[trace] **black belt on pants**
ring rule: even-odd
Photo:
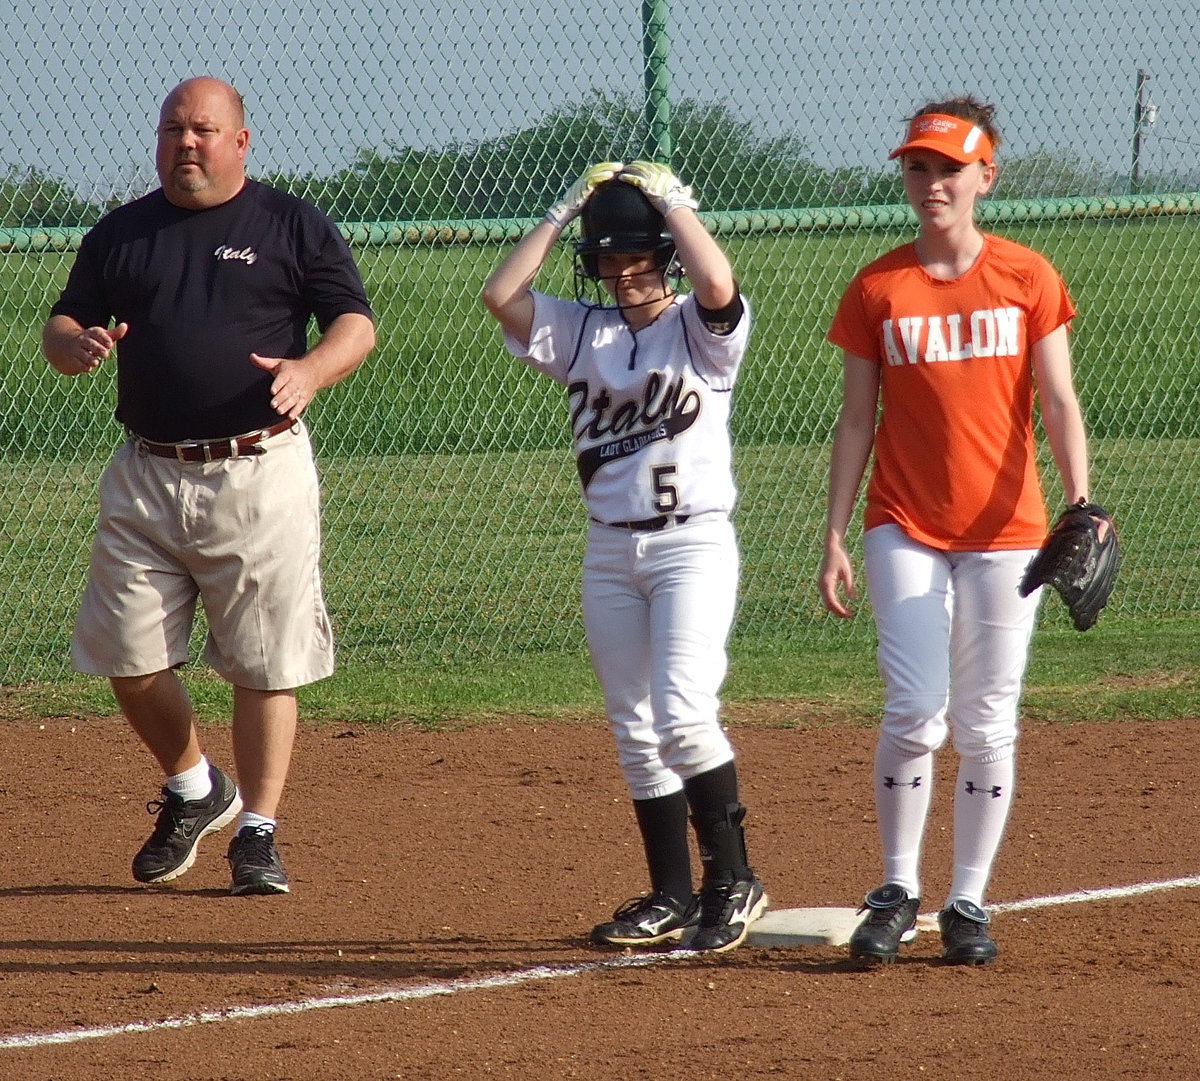
[[[683,515],[661,516],[635,521],[625,521],[605,523],[593,518],[593,521],[615,528],[637,531],[658,531],[672,524],[683,524],[689,519],[690,515],[682,514]]]
[[[185,441],[177,443],[164,443],[148,440],[134,433],[130,433],[139,448],[149,454],[160,457],[173,458],[183,462],[210,462],[216,460],[263,454],[266,449],[259,445],[267,439],[292,427],[296,422],[290,419],[285,419],[271,427],[240,436],[203,441]]]

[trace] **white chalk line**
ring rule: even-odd
[[[1167,890],[1200,886],[1200,875],[1170,880],[1137,884],[1129,886],[1083,890],[1071,893],[989,905],[989,910],[996,913],[1024,911],[1053,906],[1085,902],[1118,899]]]
[[[125,1035],[183,1029],[206,1024],[294,1015],[318,1010],[417,1000],[469,991],[499,989],[527,983],[581,975],[611,969],[644,967],[682,958],[696,959],[696,953],[680,950],[662,953],[624,955],[599,961],[559,966],[540,966],[483,978],[461,979],[347,995],[315,997],[295,1001],[226,1008],[156,1021],[140,1021],[118,1025],[40,1033],[18,1034],[0,1038],[0,1050],[43,1047]],[[990,905],[992,913],[1016,912],[1060,905],[1126,898],[1161,891],[1200,886],[1200,875],[1163,881],[1089,890]]]
[[[540,966],[484,978],[462,979],[348,995],[328,996],[288,1002],[226,1008],[156,1021],[131,1022],[126,1024],[46,1033],[18,1034],[0,1038],[0,1050],[73,1043],[122,1035],[181,1029],[212,1023],[292,1015],[318,1010],[383,1003],[417,1000],[467,991],[503,988],[531,982],[574,976],[607,969],[642,967],[685,956],[695,959],[696,953],[679,950],[658,954],[624,955],[600,961],[558,966]]]

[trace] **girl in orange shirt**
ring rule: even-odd
[[[953,881],[938,919],[946,961],[978,965],[996,957],[983,895],[1012,800],[1018,703],[1040,591],[1025,599],[1016,590],[1023,572],[1047,532],[1046,510],[1035,461],[1034,392],[1068,505],[1089,496],[1087,440],[1072,378],[1067,329],[1075,310],[1058,273],[1042,255],[980,230],[974,221],[975,202],[992,188],[997,174],[994,153],[1000,142],[992,107],[966,97],[926,104],[910,122],[905,142],[889,156],[899,158],[907,199],[919,220],[917,238],[861,269],[845,292],[827,338],[843,350],[843,401],[832,448],[820,593],[827,610],[846,619],[858,593],[844,538],[867,464],[874,449],[865,516],[865,571],[879,638],[878,659],[885,686],[885,703],[874,768],[874,792],[883,851],[883,884],[866,895],[863,920],[850,938],[850,955],[864,963],[890,962],[913,935],[920,902],[920,857],[936,752],[951,732],[959,760],[955,801]]]

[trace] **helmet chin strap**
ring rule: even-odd
[[[586,296],[586,291],[589,284],[595,288],[599,297],[603,288],[603,282],[620,280],[621,275],[591,277],[582,273],[576,266],[576,300],[595,310],[617,310],[626,311],[654,305],[665,299],[672,299],[676,294],[676,286],[683,276],[682,270],[676,260],[672,260],[661,272],[662,295],[633,304],[622,304],[609,294],[609,300],[601,299],[594,300]]]
[[[650,298],[640,302],[631,304],[623,304],[618,301],[614,305],[622,310],[632,310],[657,304],[664,300],[668,300],[674,297],[674,291],[668,287],[664,280],[662,287],[662,292],[659,296]]]

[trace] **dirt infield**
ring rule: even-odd
[[[1200,1052],[1200,888],[1185,881],[1200,873],[1197,722],[1026,725],[1012,819],[989,900],[1011,902],[1147,883],[1175,886],[998,915],[999,962],[981,970],[939,965],[936,935],[922,933],[895,967],[861,973],[835,947],[743,948],[723,958],[680,960],[605,953],[585,945],[586,929],[644,886],[639,842],[602,723],[498,723],[441,733],[328,725],[301,732],[279,839],[295,892],[282,898],[230,898],[223,836],[207,839],[190,874],[167,887],[140,887],[129,878],[128,861],[152,824],[142,805],[157,793],[150,761],[119,719],[4,723],[0,795],[0,1077],[17,1079],[302,1081],[375,1078],[800,1079],[863,1081],[1005,1077],[1009,1081],[1195,1077]],[[776,907],[853,905],[876,882],[878,857],[868,778],[874,730],[847,724],[812,726],[782,707],[739,714],[732,731],[740,756],[752,857]],[[951,755],[944,754],[928,833],[925,912],[937,909],[948,880]],[[228,732],[217,727],[204,736],[212,759],[230,766]]]

